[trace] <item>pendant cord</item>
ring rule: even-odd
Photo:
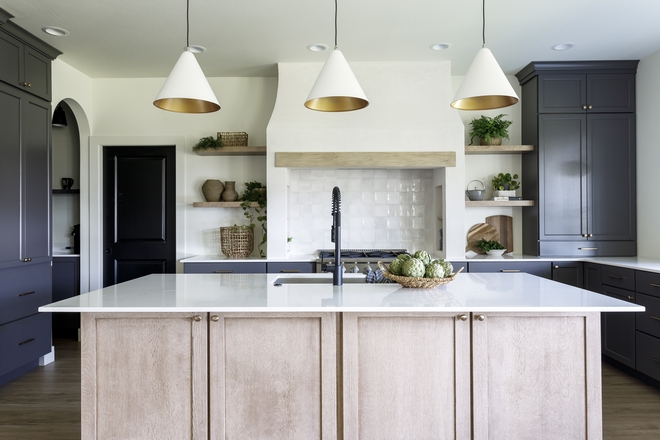
[[[486,19],[485,6],[485,0],[483,0],[482,7],[482,48],[486,47],[485,46],[485,23]]]
[[[190,45],[189,44],[189,0],[187,0],[187,4],[186,23],[186,49],[187,51]]]
[[[337,8],[338,8],[337,3],[338,0],[335,0],[335,34],[334,49],[336,50],[338,46],[337,41],[337,32],[338,34],[337,27],[337,23],[338,19]]]

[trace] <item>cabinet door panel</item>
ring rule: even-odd
[[[21,137],[20,126],[20,117],[21,99],[13,92],[11,87],[0,83],[0,141],[0,153],[3,157],[0,161],[0,207],[0,254],[0,269],[20,265],[21,247],[21,198],[20,193],[21,189],[20,148]]]
[[[194,321],[193,313],[151,314],[100,314],[84,313],[82,317],[81,386],[81,405],[82,439],[101,439],[204,439],[208,439],[207,376],[207,314],[199,313],[201,321]]]
[[[287,314],[211,313],[209,349],[210,356],[209,389],[210,439],[316,439],[337,438],[336,317],[334,313],[291,313]]]
[[[591,263],[584,263],[584,288],[591,291],[599,293],[601,292],[601,267],[599,264]]]
[[[632,368],[635,368],[635,332],[636,328],[635,317],[635,313],[608,312],[601,314],[602,348],[602,354],[618,361]],[[602,285],[602,294],[629,302],[634,302],[634,292],[605,285]]]
[[[583,106],[587,104],[586,87],[586,75],[555,75],[543,76],[540,76],[539,105],[539,113],[569,113],[584,112]]]
[[[660,380],[660,339],[647,335],[641,332],[636,332],[637,351],[637,355],[636,359],[638,372],[639,371],[657,380]]]
[[[579,288],[583,287],[583,262],[552,262],[552,280]]]
[[[0,376],[12,371],[48,353],[51,349],[51,313],[40,313],[9,323],[0,326],[0,353],[2,353],[0,360]]]
[[[0,80],[5,82],[15,87],[19,87],[23,73],[23,43],[16,39],[0,31],[0,60],[3,60],[0,64]],[[5,114],[3,111],[3,117]]]
[[[569,239],[584,240],[582,234],[586,232],[586,224],[582,221],[586,216],[586,175],[583,146],[586,142],[586,115],[539,115],[539,141],[541,146],[539,150],[540,208],[541,240],[565,240]]]
[[[29,84],[25,89],[26,91],[49,101],[51,100],[51,61],[47,57],[32,49],[26,46],[25,48],[24,61],[25,59],[24,72],[25,82]]]
[[[587,182],[591,215],[588,229],[594,240],[636,240],[636,171],[635,142],[635,114],[602,114],[588,116],[587,125],[587,168],[591,171]]]
[[[589,112],[630,113],[635,112],[635,75],[631,74],[589,74],[587,77],[587,99],[590,106]]]
[[[472,325],[473,357],[473,403],[474,439],[493,439],[531,438],[530,432],[545,438],[578,439],[601,439],[601,374],[600,370],[598,313],[580,314],[547,314],[541,315],[498,313],[483,313],[483,321],[474,320]]]
[[[637,293],[636,296],[636,303],[645,307],[647,309],[642,313],[635,313],[636,323],[636,329],[660,339],[660,299]]]
[[[51,242],[50,231],[51,197],[50,144],[50,104],[36,99],[25,99],[23,105],[23,144],[22,148],[23,162],[23,228],[23,235],[24,247],[22,256],[30,258],[32,264],[51,261]]]
[[[38,266],[21,267],[0,271],[0,325],[38,313],[38,307],[51,303],[51,276],[52,270],[50,265],[45,264]]]
[[[456,314],[441,313],[373,314],[343,313],[343,356],[344,438],[357,439],[389,438],[446,439],[470,439],[470,364],[469,321],[461,321]]]

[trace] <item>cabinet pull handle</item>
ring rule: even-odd
[[[580,247],[582,248],[578,248],[578,250],[598,250],[598,248],[596,247]]]
[[[659,284],[651,283],[650,286],[658,288],[660,288],[660,285]]]
[[[628,300],[632,301],[634,298],[633,296],[629,295],[627,296]]]
[[[651,358],[651,360],[655,362],[660,364],[660,360],[659,360],[655,358]]]
[[[288,269],[284,269],[286,270],[282,270],[279,272],[284,273],[300,273],[300,270]]]
[[[31,84],[27,82],[21,82],[21,86],[22,85],[26,87],[31,87]]]
[[[215,315],[214,314],[211,318],[212,321],[214,322],[218,322],[219,320],[219,316]]]
[[[521,271],[517,269],[503,269],[499,271],[503,273],[517,273]]]
[[[610,278],[611,278],[619,280],[623,280],[623,277],[619,276],[611,275],[606,275]]]
[[[18,297],[21,297],[30,295],[36,293],[35,291],[28,291],[30,292],[26,292],[18,294]]]
[[[485,320],[485,316],[481,314],[477,315],[476,315],[475,319],[482,322]]]
[[[216,270],[212,273],[225,274],[229,274],[233,273],[233,270]]]
[[[462,315],[458,315],[457,318],[462,321],[467,321],[468,317],[466,314],[460,314]]]
[[[650,316],[651,319],[655,320],[660,321],[660,317],[654,316]]]
[[[193,319],[196,322],[200,322],[202,319],[203,318],[199,315],[195,315],[194,314]]]
[[[32,258],[28,257],[29,258],[23,258],[22,261],[24,262],[28,262],[32,261]]]
[[[19,343],[17,344],[20,346],[27,344],[35,340],[35,338],[30,338],[26,340]]]

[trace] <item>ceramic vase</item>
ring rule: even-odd
[[[235,181],[226,181],[225,184],[225,188],[221,195],[222,201],[231,202],[236,201],[238,198],[238,194],[235,189]]]
[[[206,180],[202,186],[202,191],[205,198],[207,202],[219,202],[224,189],[224,185],[220,180],[214,179],[209,179],[211,180]]]

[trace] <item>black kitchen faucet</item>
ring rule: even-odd
[[[343,275],[341,263],[341,194],[338,187],[334,187],[332,194],[332,210],[333,224],[331,230],[331,240],[335,245],[335,262],[333,274],[333,285],[337,286],[341,286],[343,282]]]

